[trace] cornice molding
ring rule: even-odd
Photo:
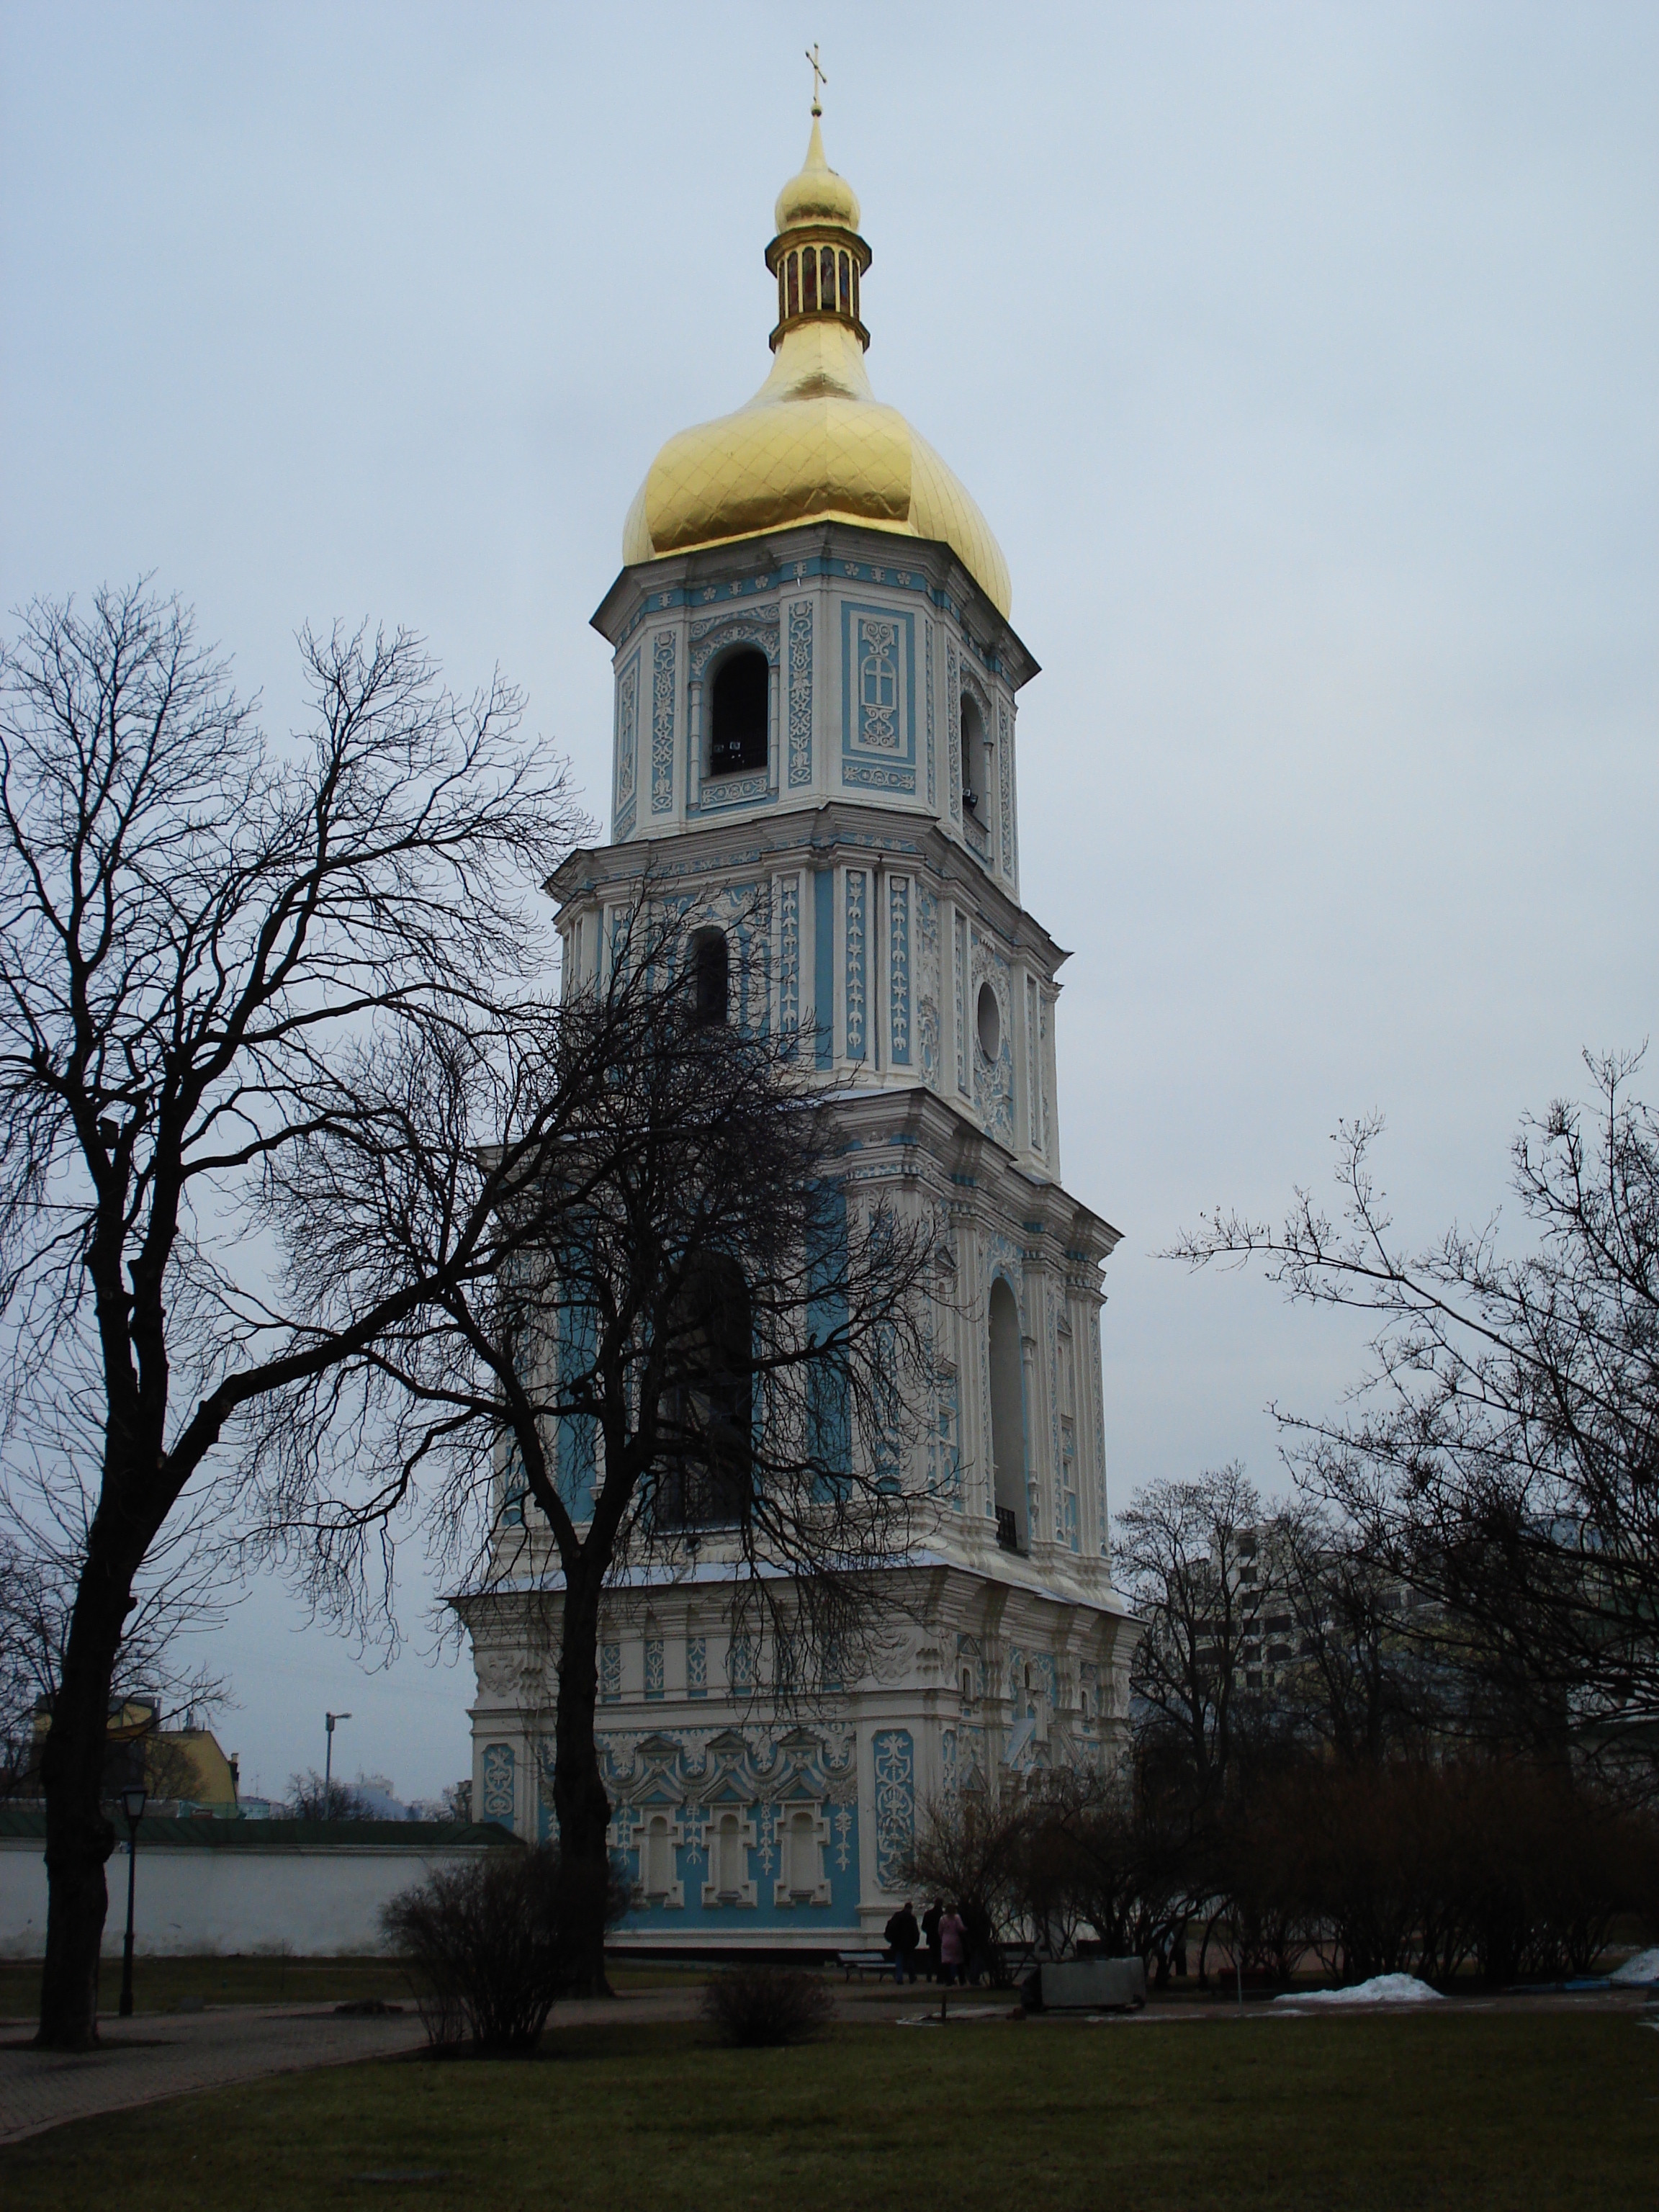
[[[978,659],[1018,690],[1040,672],[1040,664],[949,545],[861,525],[829,520],[655,558],[623,568],[591,618],[592,626],[616,648],[648,617],[672,617],[690,609],[709,611],[765,593],[833,583],[914,592],[956,621]]]

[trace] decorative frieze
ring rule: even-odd
[[[842,781],[844,788],[888,794],[915,794],[916,787],[914,644],[915,617],[909,613],[845,600],[842,605]]]
[[[481,1817],[487,1821],[498,1821],[510,1826],[515,1818],[515,1755],[513,1745],[502,1742],[486,1743],[483,1749],[483,1781]]]
[[[638,696],[640,676],[640,655],[637,649],[618,673],[617,686],[612,842],[623,842],[631,836],[635,817],[638,736]]]
[[[938,902],[919,878],[915,886],[916,949],[915,963],[915,1030],[921,1075],[927,1086],[936,1091],[940,1088],[940,990]]]
[[[653,817],[672,812],[677,641],[672,629],[656,632],[653,641],[652,811]]]
[[[998,721],[999,829],[1000,843],[1001,872],[1012,884],[1016,875],[1013,831],[1013,790],[1010,714],[1006,702],[998,701]]]
[[[924,620],[924,662],[927,799],[929,813],[937,813],[935,763],[935,690],[934,671],[934,628],[931,620]]]
[[[890,1042],[890,1063],[896,1067],[909,1067],[911,1056],[910,880],[907,876],[889,877],[889,958]]]
[[[905,1879],[905,1870],[915,1833],[915,1757],[913,1735],[907,1729],[878,1730],[873,1741],[876,1825],[876,1882],[878,1889],[890,1894],[897,1891]]]
[[[962,820],[963,769],[962,766],[960,696],[957,650],[954,641],[946,636],[946,692],[948,796],[950,819],[960,826]]]
[[[848,868],[845,877],[845,1025],[846,1056],[850,1060],[863,1060],[866,1051],[867,966],[866,930],[867,872]]]
[[[813,606],[810,599],[791,602],[788,621],[788,784],[793,788],[810,787],[812,781],[812,708]]]
[[[782,877],[779,887],[779,1010],[780,1032],[792,1057],[799,1027],[800,950],[800,878],[798,873]]]

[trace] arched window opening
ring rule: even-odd
[[[1019,1320],[1014,1297],[1006,1281],[1000,1276],[992,1286],[989,1302],[989,1347],[994,1498],[999,1543],[1006,1549],[1023,1553],[1028,1548],[1027,1486],[1023,1412],[1023,1380]]]
[[[753,1431],[752,1316],[748,1291],[739,1266],[725,1255],[711,1255],[694,1271],[670,1320],[665,1364],[674,1378],[664,1393],[659,1414],[663,1446],[656,1518],[668,1529],[730,1527],[740,1522],[747,1508],[752,1473]]]
[[[791,317],[799,312],[799,254],[792,252],[787,258],[787,312]]]
[[[999,1058],[1001,1038],[1000,1010],[994,987],[988,980],[981,985],[976,1005],[976,1031],[981,1049],[987,1060],[994,1064]]]
[[[839,257],[839,301],[842,313],[851,313],[852,307],[850,270],[850,256],[843,251]]]
[[[725,932],[713,927],[698,933],[692,941],[693,1017],[699,1024],[713,1026],[724,1025],[729,1018],[729,947]]]
[[[719,663],[712,684],[708,772],[712,777],[763,769],[767,766],[769,673],[766,655],[750,648],[729,654]]]
[[[980,777],[984,765],[985,740],[983,720],[976,702],[965,691],[962,694],[960,712],[962,750],[961,762],[963,806],[971,812],[978,806],[980,797]]]
[[[834,310],[836,301],[836,265],[835,251],[827,246],[820,251],[820,298],[824,309]]]
[[[736,1814],[727,1813],[720,1817],[716,1839],[715,1869],[715,1885],[717,1892],[722,1898],[737,1899],[744,1887],[744,1854],[739,1820]]]
[[[808,313],[815,311],[818,303],[817,271],[817,256],[810,247],[803,256],[803,311]]]
[[[788,1888],[795,1894],[807,1894],[817,1891],[821,1879],[820,1852],[815,1822],[810,1811],[799,1810],[791,1815],[787,1839]]]
[[[649,1896],[665,1896],[675,1886],[674,1852],[667,1819],[660,1814],[651,1818],[647,1833],[645,1890]]]

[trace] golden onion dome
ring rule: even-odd
[[[805,223],[823,222],[857,232],[860,218],[860,202],[851,185],[827,166],[817,112],[815,108],[806,159],[800,172],[782,188],[775,204],[775,227],[779,234]]]
[[[876,400],[863,360],[870,338],[859,313],[861,281],[872,257],[858,231],[859,202],[850,185],[827,167],[815,107],[806,161],[780,194],[775,210],[778,232],[765,253],[779,289],[772,369],[755,397],[736,412],[675,435],[659,451],[632,504],[624,526],[623,558],[627,566],[806,521],[830,519],[948,544],[1005,619],[1012,608],[1012,581],[1005,557],[979,508],[957,477],[897,410]]]

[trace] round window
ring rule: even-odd
[[[994,1062],[999,1056],[1000,1040],[1000,1013],[996,994],[989,982],[983,982],[981,987],[977,1001],[977,1032],[981,1048],[989,1060]]]

